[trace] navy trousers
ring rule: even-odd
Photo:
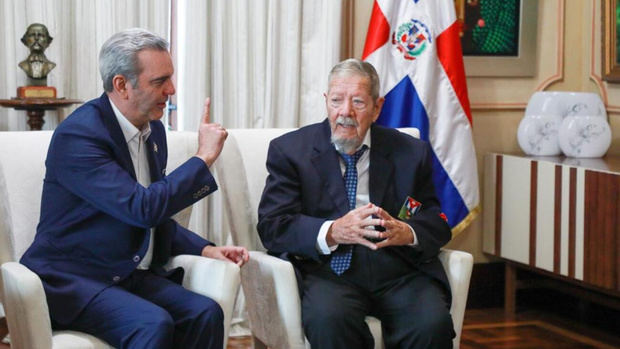
[[[150,271],[136,270],[125,280],[115,286],[105,289],[89,303],[72,324],[63,327],[88,333],[104,340],[116,348],[204,348],[223,349],[223,311],[214,300],[190,291],[175,283]]]
[[[442,349],[452,348],[452,339],[455,335],[447,301],[447,295],[440,283],[429,276],[412,268],[385,249],[373,251],[359,245],[355,246],[350,268],[339,276],[332,272],[329,263],[325,263],[320,269],[312,272],[302,272],[302,320],[305,333],[313,349],[335,348],[373,348],[374,340],[364,319],[368,314],[381,320],[384,342],[387,349],[397,348]]]

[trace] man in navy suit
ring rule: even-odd
[[[267,160],[268,177],[259,207],[259,221],[257,227],[264,246],[272,253],[290,260],[296,268],[302,299],[302,321],[305,333],[313,348],[373,348],[374,342],[364,319],[369,314],[381,320],[386,348],[451,348],[454,331],[449,309],[451,302],[450,288],[444,271],[437,257],[440,248],[451,239],[451,230],[442,215],[432,182],[431,149],[427,143],[394,130],[373,124],[380,114],[383,98],[379,97],[379,78],[371,64],[350,58],[336,65],[329,75],[328,91],[325,95],[328,118],[323,122],[307,126],[275,139],[270,144]],[[419,211],[405,209],[401,218],[397,218],[405,201],[410,198],[421,203]]]
[[[58,126],[52,138],[47,155],[40,219],[35,239],[20,261],[41,277],[46,294],[53,327],[59,329],[74,329],[95,335],[117,348],[223,348],[223,313],[216,301],[184,289],[180,284],[184,270],[165,271],[163,266],[171,256],[182,254],[200,255],[243,264],[249,259],[247,249],[233,246],[218,247],[176,223],[171,216],[216,190],[217,186],[209,168],[219,155],[227,135],[223,127],[209,122],[209,99],[206,104],[199,132],[197,154],[166,176],[167,146],[164,126],[160,121],[169,96],[176,92],[172,81],[173,67],[166,40],[142,29],[130,29],[114,35],[104,43],[100,53],[100,68],[105,94],[83,105]]]

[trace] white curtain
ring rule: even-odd
[[[32,22],[45,24],[54,40],[45,52],[49,60],[57,64],[48,76],[48,85],[56,87],[58,96],[86,101],[99,96],[103,91],[98,69],[98,52],[104,41],[114,33],[123,29],[133,27],[143,27],[168,39],[170,11],[170,0],[90,0],[86,1],[74,0],[1,0],[0,5],[0,82],[0,98],[7,99],[16,96],[16,87],[26,85],[26,74],[16,65],[28,56],[29,52],[20,40],[26,29]],[[27,119],[25,112],[0,107],[0,131],[28,130]],[[72,111],[75,107],[58,111],[46,111],[44,129],[54,129],[58,122]]]
[[[176,35],[171,39],[176,43],[177,93],[177,124],[179,130],[197,131],[205,97],[210,96],[212,101],[211,119],[229,128],[297,127],[322,120],[326,117],[323,96],[327,86],[327,76],[332,66],[340,60],[342,16],[344,0],[178,0],[176,4]],[[217,191],[195,209],[210,219],[199,219],[195,213],[189,226],[197,231],[208,231],[207,236],[218,244],[231,244],[229,230],[222,218],[222,198]],[[230,334],[235,335],[249,334],[243,295],[239,295]]]
[[[328,0],[234,0],[188,0],[177,2],[177,37],[173,38],[178,45],[177,72],[178,129],[183,130],[196,130],[202,108],[202,101],[207,96],[212,97],[212,119],[229,128],[295,127],[321,120],[325,117],[324,104],[322,93],[326,90],[328,70],[340,59],[342,1]]]
[[[177,2],[175,19],[177,28],[176,35],[173,40],[177,49],[175,55],[177,74],[177,130],[196,131],[203,108],[203,101],[207,96],[211,96],[211,119],[229,128],[297,127],[322,120],[326,117],[323,96],[327,86],[327,75],[332,66],[340,60],[342,1],[328,0],[256,0],[214,0],[210,1],[187,0]],[[220,206],[218,195],[213,195],[210,199],[212,209],[197,207],[208,211],[209,220],[200,219],[203,225],[194,219],[189,225],[198,231],[210,231],[209,237],[217,243],[227,243],[228,234],[218,235],[222,230]]]

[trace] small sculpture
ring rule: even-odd
[[[29,26],[21,39],[22,43],[30,49],[30,55],[23,61],[19,63],[19,67],[25,72],[30,79],[29,85],[40,86],[47,86],[47,76],[56,65],[56,64],[48,60],[44,53],[45,49],[49,46],[53,39],[49,34],[48,30],[45,25],[38,23],[34,23]]]

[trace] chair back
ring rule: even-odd
[[[272,139],[293,130],[283,128],[281,129],[228,129],[229,134],[221,154],[216,164],[217,173],[224,199],[224,212],[231,231],[231,236],[234,244],[246,247],[251,250],[265,251],[256,231],[256,226],[258,219],[258,207],[267,176],[266,161],[269,144]]]
[[[177,131],[171,131],[166,133],[168,154],[166,173],[170,173],[195,154],[197,149],[198,143],[197,132]],[[195,212],[193,209],[195,205],[204,205],[201,199],[201,201],[187,207],[176,214],[172,218],[181,225],[186,228],[189,228],[191,215]],[[196,231],[196,233],[204,237],[202,231]]]
[[[45,160],[52,133],[52,131],[21,131],[19,132],[0,132],[0,263],[19,260],[34,238],[40,214],[41,196],[45,171]]]

